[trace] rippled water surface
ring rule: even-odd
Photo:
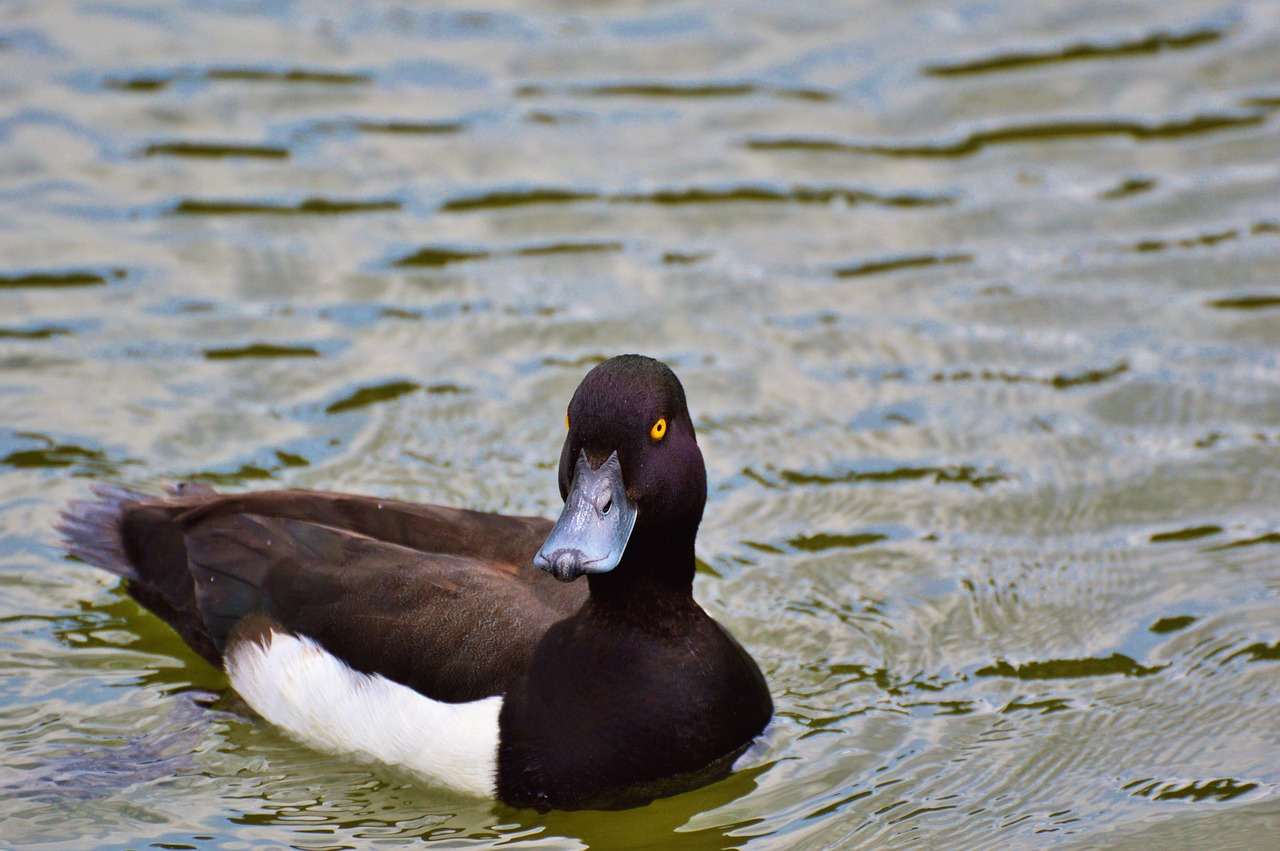
[[[657,2],[163,3],[13,1],[0,9],[0,847],[335,849],[428,841],[455,848],[1273,847],[1280,822],[1280,7],[1272,2]],[[646,351],[672,363],[687,386],[711,478],[696,595],[762,662],[779,711],[762,764],[716,785],[630,812],[536,814],[445,796],[394,774],[312,753],[256,720],[213,671],[105,574],[63,557],[50,530],[60,506],[97,482],[199,479],[229,488],[323,487],[513,512],[552,514],[559,508],[554,476],[566,399],[590,364],[621,351]]]

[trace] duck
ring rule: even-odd
[[[695,540],[707,499],[706,469],[681,382],[666,364],[644,355],[621,355],[601,362],[585,374],[568,405],[557,474],[563,509],[555,521],[339,493],[295,489],[225,494],[201,483],[179,483],[158,496],[118,485],[97,485],[93,498],[69,503],[57,527],[71,556],[123,578],[129,595],[171,627],[198,655],[225,672],[230,686],[258,716],[312,748],[405,770],[436,787],[538,811],[630,808],[724,778],[765,731],[774,713],[767,681],[752,656],[694,600]]]

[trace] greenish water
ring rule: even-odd
[[[1280,829],[1280,10],[1273,2],[748,2],[229,3],[14,2],[0,10],[0,847],[338,849],[430,841],[445,847],[636,848],[1271,848]],[[392,773],[310,752],[254,719],[214,672],[105,575],[62,557],[50,529],[61,506],[97,481],[199,479],[230,488],[323,487],[512,512],[553,514],[564,405],[583,372],[599,358],[631,350],[666,358],[687,386],[711,478],[696,595],[762,662],[779,711],[762,763],[719,784],[626,813],[536,814],[445,796]]]

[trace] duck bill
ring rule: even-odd
[[[619,563],[633,528],[637,513],[635,504],[627,497],[620,462],[616,451],[596,469],[592,469],[583,450],[579,457],[563,510],[548,538],[534,558],[534,566],[551,573],[557,580],[569,582],[581,575],[609,572]]]

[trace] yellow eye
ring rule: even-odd
[[[650,437],[656,441],[660,441],[665,435],[667,428],[667,421],[663,418],[659,418],[654,424],[650,431]]]
[[[565,418],[565,425],[567,430],[570,429],[570,422],[569,415],[570,414],[566,413]]]

